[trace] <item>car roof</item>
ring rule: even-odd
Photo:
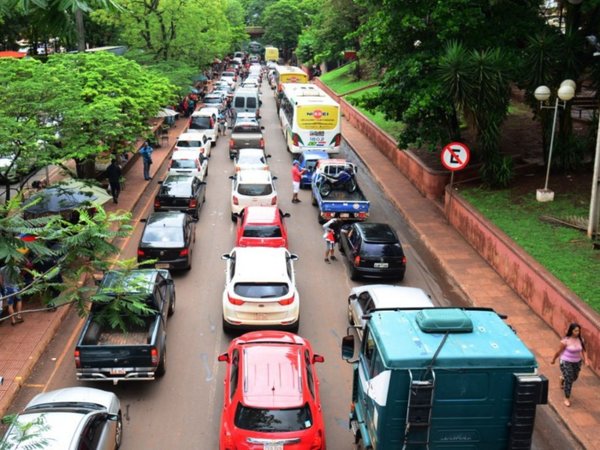
[[[183,150],[179,149],[181,150],[177,150],[172,153],[171,159],[175,160],[186,159],[199,159],[199,157],[200,153],[196,150]]]
[[[270,171],[266,170],[243,170],[237,173],[237,181],[240,183],[271,183],[272,179]]]
[[[388,224],[380,223],[362,222],[364,223],[356,223],[355,225],[362,235],[365,241],[369,243],[379,243],[383,244],[390,243],[398,243],[399,240],[395,232]]]
[[[352,289],[351,293],[357,295],[365,291],[369,292],[374,302],[376,308],[393,308],[402,307],[406,308],[419,307],[417,308],[426,307],[425,308],[434,306],[428,295],[421,288],[399,286],[380,284],[375,285],[361,286]]]
[[[245,208],[244,215],[244,222],[246,223],[259,224],[263,223],[270,224],[279,222],[278,218],[279,214],[279,210],[277,206],[249,206]]]
[[[236,266],[235,281],[240,282],[250,281],[253,282],[287,282],[289,279],[285,262],[288,254],[287,250],[281,247],[277,248],[273,247],[237,247],[233,250],[236,254],[235,262]]]
[[[238,155],[240,156],[243,154],[250,156],[250,155],[263,156],[265,155],[264,150],[259,148],[242,148],[244,149],[239,149],[239,151]]]
[[[302,152],[302,156],[304,160],[326,159],[330,158],[329,157],[328,153],[326,151],[320,150],[306,150]]]
[[[168,211],[164,212],[154,212],[150,214],[146,221],[147,227],[169,227],[182,226],[183,223],[185,223],[186,213],[182,212],[172,211]]]
[[[302,385],[303,375],[302,365],[303,361],[302,346],[283,344],[257,344],[248,345],[243,347],[243,366],[245,370],[243,374],[243,397],[242,402],[247,406],[261,408],[293,408],[302,406],[304,402]]]
[[[179,141],[194,141],[201,140],[202,131],[197,131],[199,132],[188,132],[180,134],[178,138],[176,139]]]

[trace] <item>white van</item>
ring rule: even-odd
[[[189,133],[198,132],[204,132],[210,140],[213,147],[216,143],[218,135],[218,121],[217,121],[219,110],[213,107],[204,107],[193,113],[190,119],[187,132]]]
[[[257,119],[261,118],[260,117],[260,107],[262,103],[260,99],[258,89],[248,88],[250,89],[238,89],[235,93],[233,98],[232,107],[235,109],[236,113],[245,112],[255,113]]]

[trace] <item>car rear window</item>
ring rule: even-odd
[[[196,140],[182,140],[177,142],[177,147],[184,148],[189,148],[202,147],[203,145],[202,141]]]
[[[278,238],[282,237],[281,230],[279,226],[256,226],[248,225],[244,228],[243,235],[244,237],[257,238]]]
[[[249,108],[256,108],[256,98],[252,97],[247,97],[246,102],[246,107]]]
[[[302,408],[282,409],[271,409],[251,408],[239,403],[237,408],[234,422],[236,427],[247,430],[259,432],[279,432],[298,431],[307,429],[312,426],[312,419],[310,409],[306,403]]]
[[[235,72],[223,72],[222,75],[222,77],[235,77]]]
[[[273,190],[271,184],[255,184],[246,183],[242,184],[239,184],[237,190],[239,195],[252,196],[264,196],[272,194]]]
[[[196,117],[192,117],[191,122],[189,126],[189,129],[200,129],[202,130],[207,129],[212,129],[210,117],[202,116],[198,116]]]
[[[245,97],[235,97],[234,102],[234,107],[244,107],[245,105]]]
[[[159,195],[161,197],[183,197],[187,198],[191,197],[192,193],[192,188],[191,183],[165,183],[160,186]]]
[[[142,237],[141,242],[145,244],[149,244],[158,245],[166,247],[172,246],[177,247],[183,246],[184,241],[183,230],[181,227],[159,227],[155,228],[146,228]]]
[[[174,169],[194,169],[196,168],[196,164],[194,160],[188,159],[175,159],[171,161],[171,168]]]
[[[248,298],[274,298],[287,295],[289,291],[289,287],[287,283],[236,283],[234,286],[234,292],[238,295]]]
[[[403,256],[403,251],[401,246],[399,243],[393,244],[375,244],[367,243],[363,242],[360,252],[362,256],[367,257],[398,257]]]

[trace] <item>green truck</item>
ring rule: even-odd
[[[366,318],[366,326],[361,341],[352,333],[342,339],[342,357],[353,364],[353,391],[349,425],[354,434],[357,449],[385,450],[448,449],[530,449],[537,405],[547,403],[548,380],[537,372],[537,364],[533,355],[510,327],[492,309],[429,308],[425,309],[397,309],[373,310]]]

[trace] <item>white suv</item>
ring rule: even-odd
[[[193,175],[201,181],[208,175],[208,158],[194,150],[179,150],[172,153],[168,173],[171,174],[184,174]]]
[[[223,304],[223,328],[226,332],[236,328],[283,328],[297,333],[299,323],[299,313],[300,297],[295,285],[295,278],[293,262],[299,258],[282,247],[278,248],[260,247],[236,247],[228,254],[222,255],[222,259],[227,260],[225,287],[222,300]]]
[[[278,178],[272,177],[271,172],[267,170],[241,170],[235,175],[229,177],[232,181],[231,204],[231,217],[233,221],[237,221],[237,216],[246,206],[271,206],[277,205],[277,193],[274,186],[273,181]]]
[[[214,107],[203,107],[193,113],[190,119],[187,131],[187,133],[202,132],[206,133],[207,137],[210,138],[212,146],[216,145],[218,134],[218,123],[217,119],[219,114],[218,108]]]
[[[211,145],[211,141],[207,134],[203,132],[196,132],[192,133],[188,132],[189,133],[182,133],[178,138],[174,150],[175,151],[183,150],[188,151],[195,151],[202,154],[206,157],[210,157]]]

